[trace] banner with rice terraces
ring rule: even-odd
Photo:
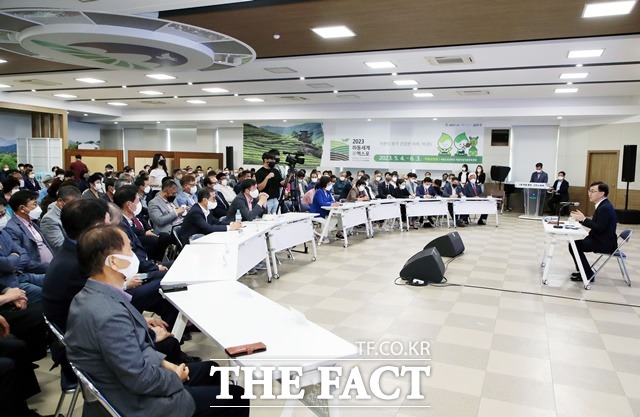
[[[280,150],[281,164],[286,160],[285,152],[295,153],[303,152],[305,161],[299,166],[310,167],[319,167],[321,160],[325,138],[322,123],[300,123],[298,124],[277,124],[259,126],[248,124],[243,124],[243,164],[250,165],[262,165],[262,154],[273,148]]]
[[[379,122],[325,122],[325,143],[322,161],[322,166],[332,166],[366,168],[374,168],[389,167],[415,169],[413,168],[457,169],[463,164],[473,165],[482,164],[482,152],[484,144],[484,129],[481,123],[433,123],[418,121],[397,121],[389,122],[381,121]]]

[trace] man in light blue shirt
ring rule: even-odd
[[[197,199],[196,195],[197,191],[197,186],[195,178],[193,175],[184,175],[180,181],[182,189],[178,194],[176,198],[175,203],[178,207],[183,206],[190,207],[197,203]]]

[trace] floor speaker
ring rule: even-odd
[[[226,146],[226,162],[225,166],[230,170],[232,170],[235,168],[234,165],[233,146]]]
[[[637,153],[637,145],[624,145],[623,150],[623,157],[622,176],[621,180],[624,182],[635,182],[635,173]]]
[[[425,249],[411,257],[405,264],[399,274],[401,278],[411,281],[415,279],[427,282],[440,283],[444,278],[445,267],[437,248],[428,248],[430,249]]]
[[[426,245],[424,249],[432,248],[432,247],[436,248],[441,256],[448,257],[455,257],[463,253],[465,249],[464,244],[458,232],[452,232],[440,237],[433,240]]]

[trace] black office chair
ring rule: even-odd
[[[630,277],[626,265],[626,254],[621,251],[621,247],[629,241],[632,234],[634,230],[627,229],[622,231],[618,237],[621,241],[614,252],[610,254],[601,254],[591,266],[594,271],[594,278],[612,257],[615,257],[617,261],[623,278],[629,287],[631,284]],[[596,265],[604,256],[608,256],[597,269],[594,268]]]

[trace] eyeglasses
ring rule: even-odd
[[[601,192],[600,190],[593,190],[589,189],[588,192],[590,194]]]

